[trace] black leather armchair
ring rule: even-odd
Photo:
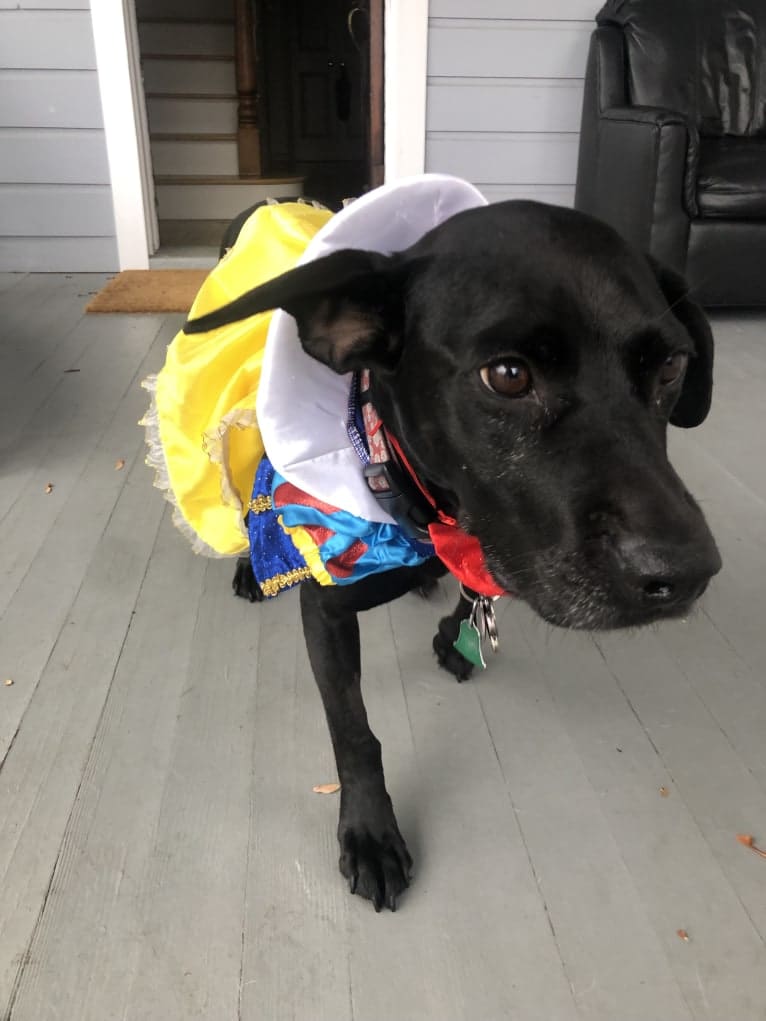
[[[611,224],[634,243],[686,277],[697,299],[708,306],[766,306],[766,0],[608,0],[596,18],[598,27],[592,36],[586,75],[575,206]]]

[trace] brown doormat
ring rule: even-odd
[[[86,313],[157,313],[188,312],[198,291],[210,271],[203,269],[170,269],[166,270],[124,270],[107,283],[86,307]]]

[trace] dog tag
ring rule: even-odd
[[[486,670],[486,663],[482,654],[480,633],[476,625],[473,621],[473,611],[470,619],[461,621],[458,638],[452,645],[466,660],[476,667]]]
[[[494,608],[494,600],[488,597],[481,597],[481,613],[483,626],[479,626],[483,637],[486,635],[489,639],[493,652],[497,652],[499,647],[499,640],[495,613]]]

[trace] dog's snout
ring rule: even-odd
[[[625,534],[619,536],[611,544],[611,555],[615,570],[614,579],[625,595],[659,614],[689,607],[705,590],[710,579],[721,567],[720,555],[708,534],[704,533],[675,542],[646,538]]]
[[[693,502],[691,514],[686,503],[673,513],[646,514],[646,504],[627,505],[622,507],[602,504],[587,515],[588,546],[596,552],[595,557],[616,606],[622,606],[631,620],[635,614],[644,619],[653,619],[686,612],[705,590],[710,580],[721,568],[720,556],[704,519]]]

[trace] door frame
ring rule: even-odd
[[[150,255],[157,249],[159,240],[144,93],[141,76],[135,7],[135,0],[91,0],[91,14],[112,194],[120,269],[147,269]],[[386,181],[424,172],[425,158],[426,92],[428,20],[428,0],[385,0],[384,51],[384,164]]]
[[[145,99],[141,74],[135,0],[91,0],[91,16],[113,204],[119,269],[144,269],[149,267],[149,257],[160,246]]]
[[[427,51],[428,47],[428,0],[385,0],[384,46],[384,161],[386,182],[424,172],[425,167]]]

